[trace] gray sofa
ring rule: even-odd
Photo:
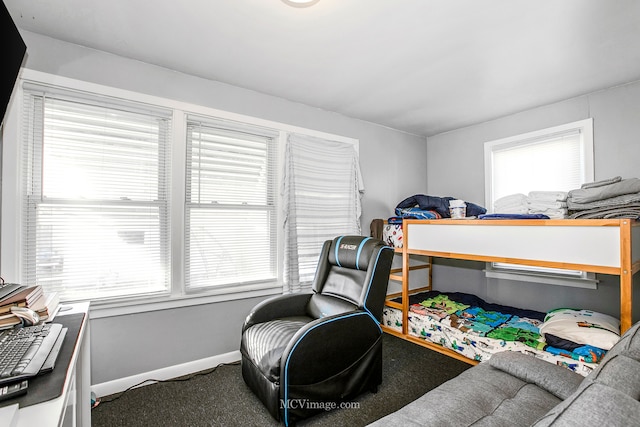
[[[441,385],[399,410],[371,424],[376,427],[403,426],[534,426],[538,427],[555,426],[640,426],[640,321],[623,335],[592,373],[585,377],[566,369],[521,353],[511,352],[497,353],[487,361],[467,370],[455,378]]]

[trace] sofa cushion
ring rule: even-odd
[[[640,418],[640,402],[624,393],[601,383],[587,381],[569,398],[555,407],[533,425],[535,427],[567,427],[571,426],[582,427],[586,425],[599,426],[630,426],[637,425]]]
[[[372,425],[377,427],[396,426],[486,426],[499,427],[528,426],[560,402],[559,398],[534,385],[530,384],[496,368],[485,362],[467,370],[455,378],[444,383],[398,411],[376,421]]]
[[[640,361],[630,358],[625,354],[617,354],[607,360],[600,366],[598,370],[591,373],[584,381],[596,382],[616,389],[624,393],[637,400],[640,400]]]
[[[607,352],[601,363],[606,362],[607,359],[621,353],[632,353],[637,355],[633,358],[637,358],[640,351],[640,322],[637,322],[623,334],[619,341]],[[598,370],[597,367],[594,372]]]
[[[517,352],[505,351],[493,355],[488,362],[495,368],[514,376],[519,379],[525,382],[534,384],[563,400],[575,392],[582,382],[584,377],[567,369],[532,356]]]

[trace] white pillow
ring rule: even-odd
[[[545,317],[544,323],[539,327],[541,335],[548,333],[567,340],[580,344],[589,345],[603,349],[608,350],[620,339],[620,321],[612,316],[588,310],[580,310],[563,308],[550,311]]]

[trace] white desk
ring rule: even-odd
[[[0,407],[0,427],[6,427],[37,427],[72,426],[89,427],[91,422],[90,359],[89,326],[89,303],[77,303],[70,305],[64,305],[53,321],[62,321],[65,316],[73,314],[84,314],[78,333],[75,348],[74,346],[68,366],[57,365],[53,370],[60,369],[66,370],[62,392],[58,397],[43,402],[22,407],[17,403]],[[64,341],[74,338],[67,335]],[[71,308],[65,310],[66,306]],[[30,382],[28,392],[31,388]]]

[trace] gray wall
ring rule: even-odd
[[[368,235],[370,219],[389,217],[397,203],[412,194],[425,192],[427,175],[424,160],[427,154],[425,138],[419,137],[282,99],[176,72],[136,61],[25,32],[24,36],[28,49],[27,68],[67,77],[177,100],[321,131],[360,139],[360,158],[366,193],[363,199],[363,233]],[[238,350],[240,327],[247,313],[260,299],[250,299],[91,320],[92,383],[97,384],[177,364]],[[206,324],[207,328],[197,327],[192,333],[190,326]]]
[[[640,157],[640,144],[637,139],[640,134],[640,81],[515,114],[488,122],[427,138],[427,163],[428,193],[434,195],[449,195],[484,205],[484,142],[592,117],[594,122],[595,179],[599,180],[619,175],[626,178],[639,176],[637,161]],[[602,280],[597,290],[586,290],[567,287],[492,279],[486,279],[482,270],[484,263],[438,261],[433,273],[435,289],[471,291],[491,301],[545,311],[559,307],[576,307],[592,309],[619,316],[619,283],[617,277],[602,275],[597,276]],[[635,301],[640,298],[636,274]],[[634,320],[640,319],[636,302]]]

